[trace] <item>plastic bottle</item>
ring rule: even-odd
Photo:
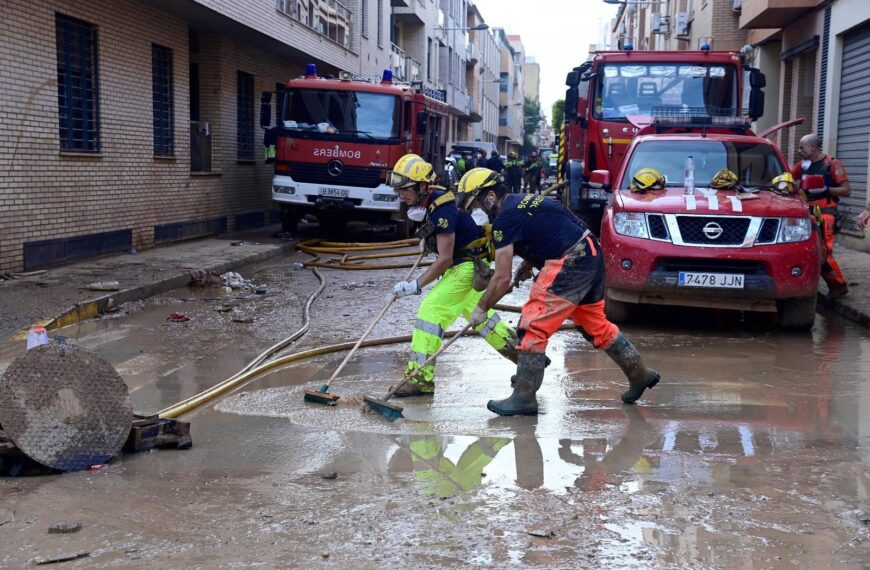
[[[694,166],[693,155],[688,155],[685,165],[684,178],[684,182],[685,194],[689,195],[694,193]]]
[[[41,325],[33,325],[28,333],[27,342],[27,350],[42,345],[48,344],[48,336],[45,327]]]

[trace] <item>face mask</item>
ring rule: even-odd
[[[407,215],[409,219],[415,222],[421,222],[425,219],[426,213],[426,208],[422,207],[412,207],[407,210]]]
[[[472,217],[476,225],[480,226],[489,223],[489,217],[483,209],[479,208],[475,208],[471,213],[471,217]]]
[[[808,170],[810,167],[812,163],[812,161],[810,160],[803,160],[801,164],[803,170]]]

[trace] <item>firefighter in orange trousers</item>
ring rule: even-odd
[[[826,186],[825,188],[808,192],[807,199],[811,212],[817,205],[821,210],[825,255],[821,274],[829,289],[828,298],[842,297],[848,293],[847,283],[840,267],[833,254],[838,201],[851,195],[851,188],[848,177],[840,161],[822,153],[821,142],[817,134],[810,134],[801,138],[799,145],[799,156],[803,159],[792,167],[791,173],[797,181],[804,175],[820,175],[824,177]]]
[[[583,222],[559,203],[544,196],[510,194],[499,174],[487,169],[478,169],[465,175],[458,186],[460,204],[469,209],[474,206],[480,207],[493,218],[492,237],[496,251],[495,271],[485,292],[471,315],[472,326],[485,322],[487,313],[511,287],[512,256],[520,255],[528,265],[540,270],[522,311],[518,329],[519,338],[517,372],[512,382],[513,394],[505,399],[488,401],[487,408],[500,415],[536,415],[538,411],[536,393],[542,384],[546,363],[545,351],[550,337],[569,316],[581,334],[597,348],[605,351],[621,368],[629,380],[629,389],[622,394],[623,403],[631,404],[638,400],[647,388],[652,388],[660,379],[659,374],[645,366],[637,350],[604,315],[604,261],[598,241]],[[513,281],[519,281],[528,275],[518,275]]]

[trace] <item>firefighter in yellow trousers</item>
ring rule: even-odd
[[[437,258],[419,278],[395,283],[394,290],[398,297],[421,293],[422,288],[440,278],[421,303],[412,336],[411,353],[407,367],[411,380],[395,393],[396,398],[433,394],[435,387],[435,364],[422,366],[423,362],[436,352],[442,344],[445,331],[461,314],[467,321],[485,289],[485,278],[491,271],[488,260],[489,250],[488,226],[478,226],[471,214],[458,211],[454,194],[431,184],[435,177],[433,166],[417,155],[409,154],[399,159],[387,180],[408,207],[408,218],[422,224],[417,233],[428,251],[437,253]],[[474,330],[501,354],[515,362],[514,333],[499,317],[495,311],[490,310],[485,321]],[[478,289],[474,288],[476,273]]]

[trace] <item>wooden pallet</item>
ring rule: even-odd
[[[161,419],[156,415],[147,416],[141,415],[134,415],[134,421],[128,438],[123,448],[123,452],[132,453],[147,451],[156,448],[189,449],[192,445],[192,440],[190,434],[190,424],[179,420]]]

